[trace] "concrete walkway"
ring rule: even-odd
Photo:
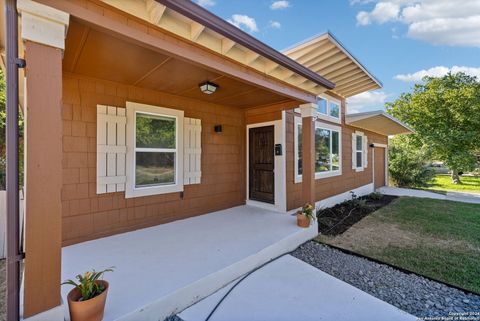
[[[354,287],[290,255],[286,255],[254,272],[240,283],[226,298],[211,317],[210,321],[257,321],[289,321],[293,320],[312,321],[326,320],[345,321],[355,320],[360,321],[413,321],[417,318]],[[184,321],[203,321],[232,285],[231,284],[179,314]]]
[[[318,235],[318,229],[315,223],[305,230],[296,226],[296,217],[250,206],[240,206],[187,219],[64,247],[62,251],[62,280],[73,278],[76,274],[93,269],[99,270],[115,265],[115,271],[104,276],[110,283],[104,321],[157,321],[182,310],[217,291],[241,276],[277,256],[293,250],[303,243]],[[65,302],[69,287],[62,286],[62,295]],[[65,314],[68,318],[68,308],[65,303]]]
[[[401,196],[407,196],[414,197],[435,199],[446,200],[468,203],[480,204],[480,194],[465,193],[453,192],[447,192],[444,194],[437,193],[421,190],[403,188],[391,187],[382,187],[376,190],[381,193],[386,195]]]

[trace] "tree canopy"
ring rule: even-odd
[[[388,112],[413,128],[416,133],[409,138],[413,144],[419,148],[429,149],[433,158],[444,162],[452,171],[452,179],[459,183],[458,172],[463,171],[473,170],[477,164],[477,157],[480,150],[480,83],[477,78],[461,73],[452,74],[450,73],[440,78],[425,77],[422,84],[416,84],[411,93],[403,93],[394,103],[387,103],[386,108]]]

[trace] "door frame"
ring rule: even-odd
[[[286,212],[286,162],[285,129],[285,118],[284,111],[282,111],[282,119],[278,120],[259,123],[249,124],[246,127],[246,204],[282,212]],[[250,151],[249,147],[249,129],[254,128],[262,127],[274,125],[274,144],[282,144],[282,156],[274,156],[274,204],[266,203],[249,199],[249,178],[250,160],[249,156]]]
[[[389,180],[388,171],[388,146],[389,145],[385,144],[372,143],[373,146],[372,151],[372,181],[375,191],[375,148],[383,148],[384,150],[384,164],[385,182],[385,186],[388,186],[388,178]]]

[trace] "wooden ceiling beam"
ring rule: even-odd
[[[343,92],[342,92],[346,97],[350,97],[360,93],[379,88],[378,84],[374,83],[371,84],[373,85],[360,87],[359,88],[353,89]]]
[[[205,26],[202,25],[196,22],[192,21],[192,22],[190,25],[191,34],[190,35],[190,40],[196,42],[197,40],[205,29]]]
[[[351,62],[351,61],[347,56],[340,52],[336,54],[309,67],[313,70],[317,71],[321,74],[326,73],[322,71],[330,67],[336,67],[337,63],[345,62]]]
[[[161,23],[160,22],[165,13],[166,9],[166,6],[160,4],[154,0],[146,0],[145,5],[146,3],[146,8],[150,18],[150,22],[157,25]]]
[[[334,79],[337,75],[342,75],[358,68],[358,66],[354,63],[350,61],[350,62],[335,66],[338,68],[331,68],[325,72],[326,71],[322,71],[324,76],[325,77],[329,79]]]

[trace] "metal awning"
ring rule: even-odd
[[[367,70],[338,40],[329,32],[305,41],[286,50],[283,53],[337,85],[332,91],[346,98],[370,90],[382,88],[382,83]]]
[[[359,128],[374,132],[379,134],[386,135],[409,134],[414,132],[414,130],[394,117],[383,111],[374,111],[370,112],[367,112],[351,114],[346,114],[346,124]]]

